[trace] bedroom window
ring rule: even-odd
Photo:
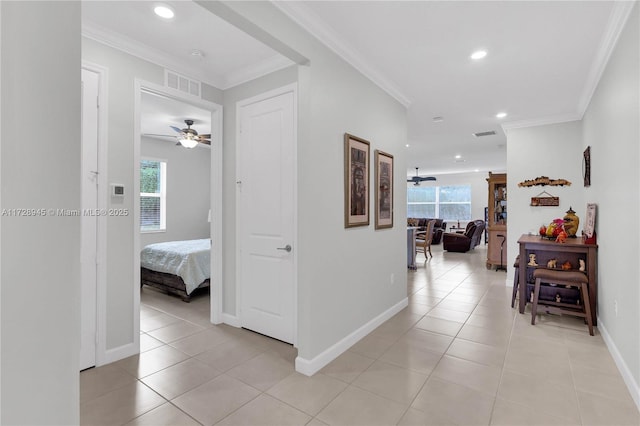
[[[142,159],[140,165],[140,228],[142,232],[166,231],[166,161],[147,159]]]

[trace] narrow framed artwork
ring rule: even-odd
[[[393,188],[393,156],[380,150],[375,150],[375,171],[374,175],[375,195],[375,229],[393,228],[393,197],[394,193]]]
[[[369,216],[370,193],[369,189],[370,173],[370,143],[364,139],[345,133],[344,138],[344,147],[345,167],[344,171],[345,189],[345,228],[361,226],[368,226],[370,221]]]
[[[584,182],[584,187],[589,187],[591,183],[591,163],[590,146],[587,146],[583,153],[582,173]]]

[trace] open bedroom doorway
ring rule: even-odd
[[[174,90],[139,81],[136,111],[139,123],[134,151],[134,165],[136,169],[134,187],[141,190],[134,207],[134,245],[134,253],[141,255],[134,260],[140,286],[135,290],[134,301],[139,310],[141,292],[149,293],[162,303],[162,297],[175,299],[176,295],[188,302],[193,298],[201,308],[205,302],[211,323],[219,323],[221,308],[221,269],[213,265],[221,265],[221,227],[222,135],[222,106],[178,93]],[[184,310],[195,309],[195,304],[184,303]]]

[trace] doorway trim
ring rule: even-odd
[[[294,348],[298,346],[298,238],[297,230],[298,226],[298,160],[297,150],[298,142],[298,83],[292,83],[236,102],[236,120],[235,127],[236,153],[240,152],[241,111],[242,107],[288,93],[293,93],[293,131],[294,139],[292,156],[294,160],[293,169],[293,239],[292,244],[294,248],[292,252],[293,258],[293,343]],[[242,248],[242,221],[236,221],[235,237],[236,243],[236,297],[235,310],[236,314],[234,325],[239,327],[242,322],[242,291],[241,287],[242,267],[240,260]],[[243,166],[241,156],[236,154],[236,183],[241,182]],[[237,195],[235,209],[237,217],[241,211],[241,201]],[[236,185],[236,195],[238,190],[238,185]]]
[[[107,260],[106,256],[107,250],[107,218],[101,215],[97,215],[96,257],[97,264],[96,289],[96,354],[95,365],[100,366],[113,361],[107,356],[106,339],[106,321],[107,315],[106,302],[107,298],[106,293]],[[81,68],[99,75],[98,96],[99,101],[98,110],[98,172],[97,205],[98,209],[103,210],[108,208],[107,177],[108,164],[107,159],[108,121],[108,68],[82,59]]]
[[[140,256],[140,197],[136,188],[140,188],[141,106],[143,92],[154,94],[196,106],[211,112],[211,144],[210,165],[211,169],[210,184],[210,206],[211,212],[210,237],[216,235],[216,244],[212,244],[210,264],[211,275],[210,292],[210,322],[214,324],[222,323],[223,289],[223,243],[222,232],[223,227],[222,192],[223,128],[223,106],[213,102],[185,95],[180,91],[164,86],[142,80],[137,78],[135,82],[134,117],[134,145],[133,154],[134,178],[132,192],[139,195],[134,196],[133,211],[133,237],[134,259],[133,281],[134,335],[134,345],[139,353],[140,317]]]

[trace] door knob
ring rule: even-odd
[[[291,245],[288,244],[284,247],[278,247],[277,250],[283,250],[287,252],[291,252],[292,250],[292,249]]]

